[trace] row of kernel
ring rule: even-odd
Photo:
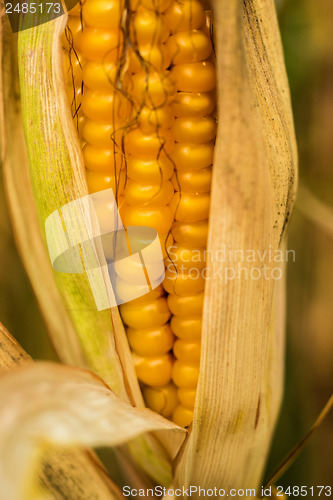
[[[133,104],[135,112],[133,126],[129,128],[125,140],[127,182],[125,189],[125,203],[121,210],[121,215],[125,226],[151,226],[158,232],[164,252],[164,249],[173,219],[173,213],[168,206],[174,194],[174,188],[170,179],[173,174],[173,163],[169,158],[174,146],[174,140],[170,129],[174,121],[174,115],[170,104],[175,98],[175,89],[167,69],[170,63],[170,59],[167,42],[170,32],[164,13],[168,2],[162,2],[159,9],[155,8],[147,0],[143,2],[132,2],[132,10],[130,20],[130,34],[131,48],[129,52],[129,60],[128,71],[131,75],[126,82],[127,96]],[[140,298],[122,305],[120,310],[126,329],[138,377],[143,386],[143,393],[148,406],[165,416],[170,417],[177,403],[176,387],[170,382],[173,362],[172,350],[174,339],[169,322],[170,315],[164,288],[160,286]],[[129,281],[131,270],[127,269]]]
[[[82,33],[82,24],[80,16],[81,9],[80,2],[70,13],[65,30],[62,37],[62,42],[64,53],[65,53],[64,57],[65,75],[67,94],[69,100],[71,112],[73,117],[76,128],[80,130],[82,125],[82,113],[80,112],[83,89],[83,67],[84,61],[79,51],[80,49],[80,41]]]
[[[73,116],[83,133],[83,151],[89,191],[94,192],[111,187],[118,192],[118,205],[125,224],[157,226],[160,232],[168,214],[169,224],[164,231],[164,239],[171,226],[172,216],[170,209],[165,213],[165,197],[169,202],[174,192],[170,178],[173,173],[173,164],[167,156],[174,141],[169,133],[165,145],[161,150],[161,135],[165,136],[174,119],[169,105],[162,107],[156,99],[161,100],[168,83],[167,75],[156,72],[162,66],[149,67],[150,81],[148,96],[144,87],[143,69],[147,72],[149,68],[135,67],[137,56],[132,48],[127,72],[133,75],[126,80],[122,79],[122,90],[117,92],[117,84],[120,79],[120,52],[122,44],[121,22],[122,4],[117,0],[86,0],[82,9],[78,5],[70,14],[64,39],[66,74]],[[153,394],[152,407],[169,417],[176,404],[176,389],[170,383],[173,358],[170,353],[174,339],[168,321],[170,317],[164,290],[161,286],[144,297],[123,305],[121,310],[140,380],[159,387],[158,402]],[[151,44],[151,34],[155,29],[156,13],[139,8],[131,17],[131,36],[141,42],[135,46],[148,64],[162,60],[167,51]],[[117,271],[121,278],[117,286],[118,297],[126,297],[133,288],[133,270],[117,265]],[[121,146],[121,136],[125,137],[126,163]],[[108,207],[102,205],[103,217],[109,217]],[[169,33],[162,21],[163,38]],[[125,166],[127,177],[126,190],[124,181]],[[170,94],[175,92],[173,86],[169,84]],[[132,123],[139,123],[139,131],[136,126],[131,128]],[[147,399],[151,400],[148,386]],[[163,63],[163,70],[170,63]],[[147,106],[142,106],[147,99]]]
[[[123,35],[121,27],[121,21],[124,4],[123,0],[85,0],[82,6],[83,29],[80,40],[80,51],[85,61],[83,68],[83,78],[84,86],[81,104],[81,111],[84,117],[84,122],[82,128],[82,135],[85,142],[83,149],[83,156],[85,164],[88,188],[90,193],[112,188],[119,205],[122,201],[125,181],[125,174],[121,144],[122,131],[126,126],[130,116],[130,106],[116,85],[120,70],[119,61],[123,48]],[[104,206],[105,215],[112,210],[111,206]]]
[[[212,53],[212,45],[206,25],[206,15],[201,2],[191,1],[192,15],[189,24],[176,32],[170,38],[169,45],[172,49],[172,75],[176,83],[178,94],[172,106],[176,117],[172,130],[176,143],[172,155],[176,170],[173,179],[175,194],[171,204],[176,216],[171,230],[175,243],[169,256],[164,287],[169,294],[168,303],[172,315],[171,328],[177,339],[173,349],[176,359],[172,372],[172,378],[178,389],[177,393],[179,402],[173,413],[173,421],[182,426],[187,426],[192,422],[200,362],[202,318],[204,280],[202,271],[205,266],[205,252],[208,228],[211,178],[216,123],[213,113],[215,109],[215,66],[209,59]],[[187,6],[175,2],[172,7],[174,12],[178,12]],[[186,17],[186,9],[181,15]]]

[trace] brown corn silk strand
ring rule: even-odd
[[[89,65],[94,64],[90,51],[80,45],[94,23],[88,17],[95,0],[86,0],[71,11],[63,40],[69,101],[82,146],[90,192],[113,188],[124,225],[150,225],[149,210],[155,209],[161,220],[170,218],[169,226],[163,225],[163,231],[157,226],[165,258],[166,276],[164,283],[144,296],[121,306],[120,311],[127,330],[134,361],[147,405],[154,410],[184,426],[191,424],[199,366],[202,305],[204,283],[202,279],[192,279],[185,257],[197,254],[201,260],[198,266],[193,258],[189,266],[196,272],[205,265],[205,242],[200,241],[201,245],[182,240],[181,231],[195,227],[202,232],[208,223],[208,212],[201,218],[189,208],[182,208],[187,198],[192,204],[202,199],[209,203],[209,185],[205,194],[196,190],[200,182],[200,174],[207,181],[210,177],[211,163],[191,169],[191,158],[201,146],[207,150],[214,148],[215,133],[206,141],[193,132],[196,123],[201,121],[214,129],[215,95],[215,80],[207,92],[204,82],[200,88],[200,74],[195,75],[199,83],[187,88],[177,74],[182,68],[191,70],[210,64],[214,59],[211,16],[200,0],[170,1],[152,3],[148,0],[119,2],[117,28],[108,28],[117,32],[117,45],[102,50],[98,70],[105,79],[104,83],[92,89],[93,78],[85,79]],[[104,134],[106,141],[100,140],[99,127],[105,124],[105,114],[98,116],[91,103],[89,109],[89,95],[121,99],[118,108],[114,105],[107,119],[108,129]],[[141,189],[135,164],[141,164],[141,170],[150,163],[156,163],[158,177],[150,178],[148,170],[142,183],[153,187],[151,196],[131,200],[131,190]],[[91,163],[91,156],[94,151],[98,154],[108,153],[108,166],[98,170],[98,165]],[[195,37],[208,38],[211,48],[206,58],[195,45]],[[150,17],[156,27],[147,34],[141,26]],[[142,143],[148,136],[155,145],[146,155]],[[185,116],[179,104],[182,100],[197,103],[193,106],[184,104]],[[132,287],[131,276],[122,276],[120,271],[120,278]],[[135,220],[137,210],[148,218],[146,223],[142,216]],[[162,339],[160,351],[156,351],[156,339]],[[194,326],[196,339],[187,337]],[[95,28],[95,34],[105,32],[106,28]],[[101,207],[107,218],[109,207]],[[188,54],[184,54],[182,43],[186,45]],[[190,115],[186,117],[186,109],[190,109]],[[139,150],[137,158],[135,144]],[[180,286],[183,279],[185,287]],[[95,135],[93,128],[97,124]]]

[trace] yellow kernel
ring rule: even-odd
[[[168,22],[171,30],[173,33],[183,31],[187,31],[191,29],[197,29],[205,25],[206,20],[204,8],[199,0],[183,0],[182,2],[174,1],[166,12],[165,15]]]
[[[199,246],[203,247],[206,246],[208,235],[208,221],[208,220],[191,223],[174,222],[171,231],[173,236],[176,241],[195,246]]]
[[[86,143],[83,148],[83,155],[85,167],[91,171],[98,172],[113,172],[114,174],[115,168],[118,173],[123,163],[123,157],[121,153],[116,150],[110,149],[104,149],[96,147]]]
[[[176,170],[195,170],[208,167],[213,163],[214,153],[214,146],[213,141],[209,143],[199,144],[177,143],[175,144],[171,154],[171,158],[175,164]]]
[[[209,192],[211,187],[212,173],[212,167],[208,167],[203,169],[192,171],[179,171],[172,176],[171,180],[174,187],[175,191],[183,191],[197,193]]]
[[[199,341],[195,342],[191,341],[177,340],[173,346],[173,350],[175,357],[183,362],[196,363],[200,363],[201,344]]]
[[[124,6],[124,2],[119,0],[85,0],[82,7],[82,14],[84,22],[89,26],[95,28],[118,30],[121,20]]]
[[[171,105],[173,111],[176,117],[185,117],[189,118],[194,117],[198,117],[210,115],[214,111],[216,104],[216,100],[215,96],[213,92],[206,92],[208,93],[200,92],[197,93],[193,92],[178,92],[174,100]]]
[[[175,269],[170,263],[166,270],[164,279],[163,284],[164,289],[169,293],[172,293],[183,296],[199,293],[204,290],[205,281],[201,271],[196,269],[191,269],[191,272],[182,271]]]
[[[141,130],[146,133],[156,132],[158,128],[166,129],[170,128],[174,121],[174,113],[169,105],[154,109],[147,107],[143,107],[140,112],[138,119],[140,126]]]
[[[196,389],[186,389],[182,388],[177,390],[177,395],[180,402],[184,407],[189,409],[193,411],[195,403],[196,395]]]
[[[126,184],[125,197],[125,202],[129,205],[141,205],[152,204],[155,206],[162,206],[167,205],[170,201],[174,193],[174,190],[171,182],[167,181],[161,184],[155,185],[144,184],[140,184],[136,182],[129,179]]]
[[[129,102],[118,92],[102,93],[99,91],[93,91],[85,88],[82,98],[82,110],[86,117],[92,120],[102,123],[114,123],[115,127],[119,127],[121,125],[125,125],[130,118],[132,108]]]
[[[87,27],[86,26],[82,33],[80,43],[80,47],[83,57],[91,61],[102,63],[108,63],[116,61],[119,59],[122,49],[123,38],[121,33],[113,30],[98,29]]]
[[[202,319],[199,317],[185,318],[177,316],[173,316],[171,320],[171,327],[174,334],[179,338],[186,341],[192,341],[201,338],[202,328]]]
[[[175,85],[168,72],[153,72],[139,71],[141,72],[132,76],[127,86],[127,90],[129,93],[136,101],[140,107],[144,105],[154,109],[169,104],[174,99],[176,92]]]
[[[177,387],[194,389],[196,388],[199,376],[199,366],[192,364],[187,364],[181,361],[177,360],[173,363],[172,374],[172,379]]]
[[[116,80],[121,77],[118,75],[119,71],[117,64],[113,63],[105,63],[107,62],[98,63],[93,61],[89,61],[84,64],[83,70],[83,78],[84,82],[87,87],[96,91],[100,91],[113,92],[115,88]]]
[[[161,154],[158,160],[154,159],[152,160],[148,160],[137,158],[133,156],[127,157],[127,165],[126,163],[128,177],[138,182],[146,182],[159,183],[167,180],[172,176],[173,172],[173,163],[165,154]]]
[[[160,234],[164,234],[169,231],[173,220],[173,214],[168,206],[160,207],[152,207],[124,206],[121,212],[122,219],[125,226],[146,226],[154,228]]]
[[[155,388],[145,387],[143,390],[143,395],[146,403],[149,408],[165,417],[170,417],[178,402],[177,395],[177,389],[172,383],[160,388]]]
[[[169,205],[177,221],[186,222],[195,222],[207,219],[209,215],[210,199],[210,193],[191,193],[181,192],[183,193],[176,192],[173,197]]]
[[[199,248],[191,247],[176,243],[171,247],[168,248],[169,259],[179,267],[180,266],[185,269],[190,269],[194,268],[199,269],[203,269],[205,266],[205,248]]]
[[[121,138],[122,134],[121,131],[115,132],[114,125],[111,123],[107,124],[103,123],[98,123],[92,120],[86,119],[82,129],[82,133],[85,140],[93,146],[98,147],[105,149],[112,149],[116,145],[121,146]]]
[[[87,182],[88,188],[90,193],[97,192],[107,189],[112,188],[115,195],[116,187],[118,192],[123,193],[126,179],[125,172],[121,170],[120,176],[115,177],[114,172],[110,173],[100,172],[94,172],[87,170],[86,172]]]
[[[172,419],[176,425],[180,426],[181,427],[187,427],[191,425],[193,420],[193,413],[190,409],[186,408],[182,405],[178,405],[175,409],[172,414]]]
[[[180,32],[170,37],[168,41],[168,47],[170,52],[172,63],[176,65],[179,64],[197,62],[208,59],[212,51],[212,46],[210,38],[205,32],[197,30],[193,30],[189,32]]]
[[[82,27],[81,18],[76,16],[69,16],[66,27],[64,32],[62,36],[62,43],[64,47],[67,51],[71,51],[73,48],[77,51],[81,50],[82,34]]]
[[[137,73],[143,70],[148,69],[148,66],[151,67],[152,71],[159,71],[164,70],[170,66],[171,62],[170,52],[169,51],[166,44],[154,45],[141,45],[136,47],[136,50],[130,49],[129,54],[129,64],[128,68],[130,72]]]
[[[140,158],[152,160],[158,159],[159,154],[162,150],[166,153],[170,154],[174,146],[174,138],[169,130],[162,130],[157,133],[157,132],[146,134],[140,129],[136,129],[127,133],[125,137],[125,153]]]
[[[177,90],[188,92],[210,92],[216,87],[216,73],[214,64],[208,61],[202,61],[202,62],[182,64],[174,66],[171,71],[172,79],[175,81]]]
[[[170,314],[165,297],[161,297],[156,300],[151,300],[144,304],[134,305],[130,302],[120,305],[120,310],[124,323],[130,327],[139,329],[148,328],[154,328],[164,324],[169,320]]]
[[[170,31],[164,17],[153,11],[142,8],[139,8],[136,13],[132,15],[130,30],[130,38],[133,43],[139,45],[147,44],[154,45],[158,45],[163,43],[169,38]]]
[[[172,349],[174,337],[169,324],[166,324],[153,329],[141,329],[127,328],[127,334],[130,346],[134,352],[141,356],[156,356],[164,354]]]
[[[215,138],[216,134],[216,120],[210,116],[204,117],[194,117],[190,118],[182,117],[176,119],[171,129],[174,137],[175,141],[180,142],[187,142],[199,144],[208,142]]]
[[[178,405],[175,409],[172,414],[172,419],[176,425],[180,426],[181,427],[187,427],[191,425],[193,420],[193,411],[187,408],[186,408],[182,405]]]
[[[200,317],[202,315],[203,307],[204,293],[198,293],[200,294],[185,296],[180,296],[172,294],[168,295],[167,300],[169,308],[172,314],[178,316],[187,317],[196,316]],[[201,326],[200,329],[201,332]]]
[[[168,384],[171,379],[171,375],[173,360],[172,356],[169,354],[167,354],[157,357],[148,358],[144,357],[140,357],[133,354],[134,364],[138,378],[143,383],[152,387],[162,387]]]

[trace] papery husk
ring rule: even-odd
[[[273,253],[278,249],[294,202],[297,157],[288,87],[273,0],[256,0],[241,2],[234,0],[212,0],[215,23],[219,118],[212,184],[208,247],[208,270],[205,292],[200,372],[192,430],[179,458],[175,481],[177,485],[196,485],[207,488],[258,488],[267,456],[277,416],[282,390],[284,315],[284,285],[272,279],[264,279],[264,273],[257,279],[246,279],[245,271],[265,265],[271,270],[278,265],[267,254],[269,247]],[[239,264],[246,269],[237,277],[237,257],[227,255],[229,250],[252,250],[267,253],[262,263],[257,253],[254,262],[243,261]],[[220,266],[234,270],[237,278],[227,282],[221,277],[214,278],[214,266]],[[225,247],[226,251],[225,261],[219,263],[217,252]]]
[[[103,466],[91,450],[83,450],[79,449],[67,450],[50,448],[48,452],[44,455],[38,470],[37,477],[45,490],[53,495],[52,498],[65,498],[68,500],[81,500],[85,499],[106,500],[115,500],[119,498],[123,498],[118,488],[107,474]],[[4,326],[0,323],[0,373],[22,366],[27,366],[33,363],[31,358],[9,333]],[[0,456],[0,460],[6,460],[6,456]],[[29,500],[34,500],[34,498],[29,498]],[[4,500],[8,500],[7,496]]]
[[[5,187],[16,240],[20,253],[48,327],[52,341],[61,360],[65,363],[88,368],[99,375],[118,396],[138,407],[144,406],[124,329],[117,309],[97,311],[89,282],[86,274],[67,274],[53,271],[45,242],[45,220],[51,213],[67,203],[88,194],[80,145],[70,112],[65,90],[60,35],[65,27],[67,16],[62,16],[52,21],[14,35],[10,31],[8,22],[3,19],[3,36],[1,92],[2,98],[1,115],[7,126],[2,131]],[[158,483],[168,486],[172,479],[171,461],[179,446],[177,442],[163,438],[163,445],[156,437],[148,435],[134,439],[128,446],[137,463]],[[110,279],[102,273],[98,278],[103,282]],[[91,234],[91,227],[87,221],[87,235]],[[18,69],[20,74],[20,86],[17,80]]]
[[[74,449],[80,446],[85,447],[118,446],[142,434],[152,431],[159,433],[168,432],[176,436],[180,447],[185,433],[183,429],[147,409],[137,409],[124,402],[111,391],[100,378],[85,370],[53,363],[39,362],[0,374],[0,472],[1,494],[5,500],[15,500],[22,498],[37,499],[41,489],[38,483],[40,461],[48,458],[53,447]],[[62,482],[61,475],[55,473],[54,481]],[[93,492],[91,497],[84,495],[77,498],[98,498]],[[77,476],[80,469],[75,469],[74,463],[74,470]],[[44,479],[47,476],[44,463]],[[76,492],[84,486],[86,479]]]

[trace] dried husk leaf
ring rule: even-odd
[[[265,265],[269,274],[277,265],[269,255],[278,249],[295,197],[295,173],[297,158],[288,88],[273,0],[257,0],[241,2],[234,0],[212,0],[215,22],[218,83],[219,124],[213,173],[208,252],[208,276],[206,280],[200,373],[192,431],[181,453],[176,473],[176,484],[186,486],[193,484],[206,488],[258,488],[274,428],[282,390],[283,334],[283,283],[276,284],[275,312],[272,316],[275,279],[265,279],[263,271],[258,279],[245,278],[255,268],[262,270]],[[245,270],[238,275],[237,257],[227,251],[254,251],[254,257],[250,262],[245,258],[239,263]],[[215,274],[219,268],[235,271],[235,278],[226,283],[224,277]],[[218,251],[226,249],[224,262],[218,262]]]
[[[19,498],[37,498],[40,491],[37,483],[39,462],[53,445],[61,448],[111,446],[118,446],[142,434],[152,431],[159,433],[168,432],[176,436],[180,447],[186,432],[169,421],[146,409],[136,409],[120,399],[97,377],[90,372],[80,369],[42,362],[0,374],[0,479],[2,499],[15,500]]]
[[[64,84],[62,55],[59,37],[66,23],[66,15],[56,20],[22,32],[18,36],[12,34],[8,25],[3,19],[4,30],[2,60],[2,117],[6,117],[6,131],[2,129],[5,185],[17,244],[59,357],[64,363],[87,367],[102,377],[115,393],[138,407],[144,407],[123,325],[120,319],[118,309],[97,311],[86,274],[73,274],[57,273],[52,270],[45,244],[45,220],[50,213],[71,201],[88,194],[80,147],[67,101]],[[170,439],[169,449],[166,453],[164,437],[162,446],[154,436],[142,436],[127,445],[135,459],[154,480],[165,485],[170,484],[172,476],[170,459],[178,452],[178,445]],[[19,66],[21,87],[17,83],[17,70]],[[88,223],[87,232],[92,231]]]
[[[101,464],[91,451],[78,449],[66,450],[51,448],[44,456],[38,472],[38,477],[45,490],[52,494],[52,498],[65,498],[68,500],[98,499],[102,500],[122,498],[117,486],[113,483]],[[32,364],[32,359],[8,332],[4,326],[0,323],[0,373],[6,371],[22,366]],[[0,462],[7,460],[6,456],[0,456]],[[6,496],[4,500],[8,500]]]
[[[52,499],[81,500],[119,500],[124,498],[119,488],[109,477],[101,464],[91,451],[76,449],[69,449],[63,450],[53,447],[45,452],[41,459],[41,463],[38,472],[38,482],[42,487],[42,489],[50,493]],[[29,497],[29,500],[35,499]]]
[[[0,371],[9,370],[14,367],[22,366],[32,361],[31,358],[24,350],[9,333],[2,323],[0,323]]]

